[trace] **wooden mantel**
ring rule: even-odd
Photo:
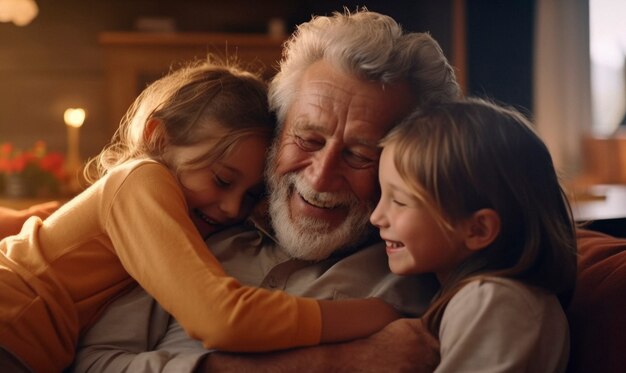
[[[187,61],[205,58],[210,54],[229,61],[235,60],[245,67],[262,72],[263,76],[268,78],[274,75],[280,58],[284,39],[278,39],[262,34],[200,33],[184,33],[180,32],[166,33],[132,32],[101,32],[99,36],[99,43],[104,50],[110,117],[113,131],[117,128],[119,122],[132,102],[148,83],[164,75],[169,69]]]

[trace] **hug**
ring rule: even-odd
[[[299,26],[285,44],[279,72],[268,84],[256,74],[212,58],[187,64],[149,85],[135,100],[112,140],[85,168],[91,186],[47,216],[34,216],[0,242],[0,367],[9,372],[149,372],[288,371],[549,372],[582,371],[593,345],[585,333],[599,316],[611,318],[613,330],[596,331],[605,337],[624,328],[625,241],[578,227],[547,147],[524,115],[510,107],[486,99],[463,97],[453,69],[435,40],[429,34],[405,32],[393,18],[366,9],[315,17]],[[596,367],[615,367],[622,360],[608,353],[606,359],[591,357]],[[603,275],[620,276],[608,290]]]

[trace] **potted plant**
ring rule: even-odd
[[[48,152],[45,141],[36,141],[32,148],[25,150],[17,149],[12,143],[6,142],[0,145],[0,192],[7,197],[16,198],[41,197],[52,197],[60,194],[66,178],[64,170],[64,157],[60,152]]]

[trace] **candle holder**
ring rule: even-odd
[[[69,193],[76,194],[82,189],[81,185],[83,164],[80,155],[80,128],[83,124],[86,116],[85,110],[81,108],[67,108],[64,113],[64,121],[66,125],[67,133],[67,151],[65,167],[68,177],[68,182],[67,187]]]

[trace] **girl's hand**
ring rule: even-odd
[[[26,214],[26,219],[31,216],[38,216],[43,220],[55,211],[60,207],[60,203],[57,201],[51,201],[42,203],[30,206],[28,209],[22,210]]]
[[[19,232],[24,222],[31,216],[37,216],[44,219],[52,213],[57,210],[60,205],[59,201],[52,201],[33,205],[26,209],[18,210],[2,207],[0,207],[0,239],[10,235],[15,235]]]

